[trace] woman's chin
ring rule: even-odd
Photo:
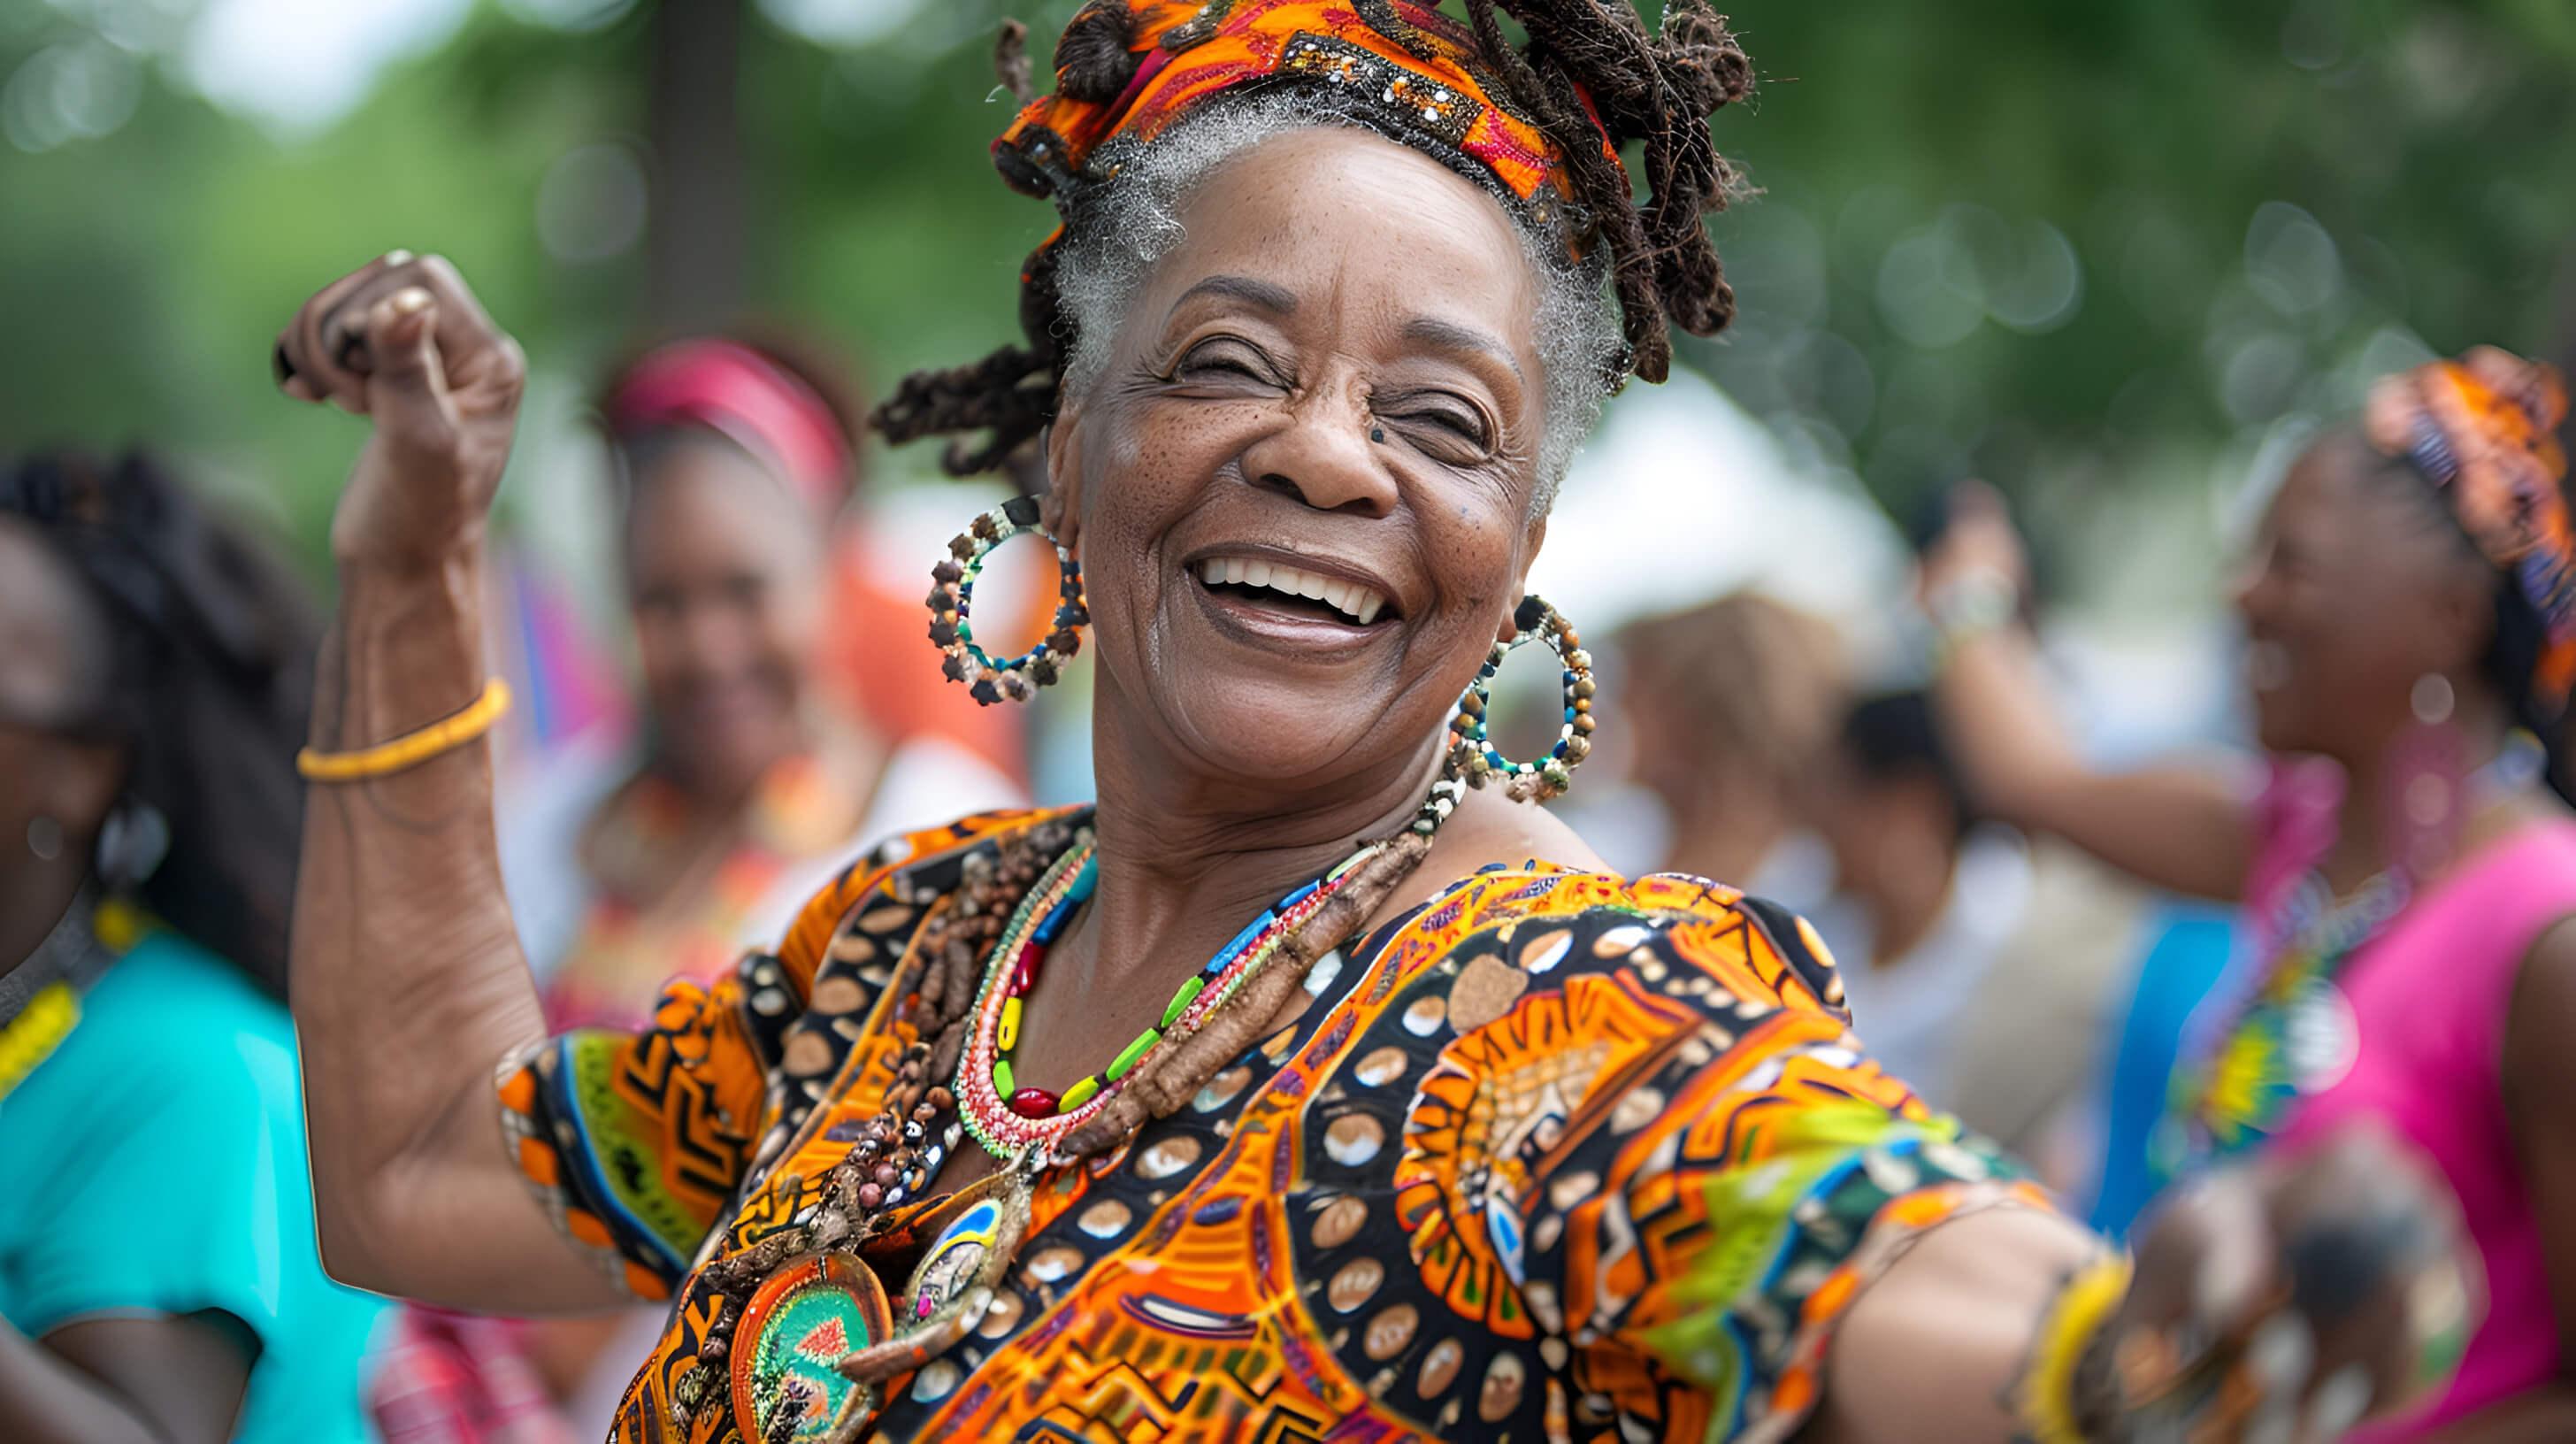
[[[1323,703],[1313,691],[1283,684],[1277,678],[1242,678],[1232,684],[1204,682],[1190,699],[1167,699],[1177,712],[1167,719],[1171,732],[1182,740],[1193,765],[1210,776],[1273,784],[1285,795],[1328,786],[1356,768],[1382,764],[1420,734],[1407,732],[1400,742],[1377,708],[1361,701],[1344,708]]]

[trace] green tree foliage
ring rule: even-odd
[[[2529,351],[2564,352],[2576,244],[2576,6],[2546,0],[1739,0],[1735,17],[1764,78],[1754,103],[1719,120],[1719,141],[1761,192],[1715,223],[1744,309],[1732,336],[1684,352],[1816,457],[1855,469],[1900,515],[1942,482],[1970,471],[2081,488],[2143,486],[2189,474],[2284,415],[2338,408],[2372,367],[2487,338]],[[285,140],[194,97],[144,39],[117,31],[113,0],[0,0],[0,120],[43,99],[29,68],[78,46],[113,49],[134,88],[89,134],[11,132],[0,144],[0,448],[57,439],[154,440],[281,504],[300,537],[316,541],[348,437],[273,400],[267,338],[315,281],[393,244],[453,255],[546,371],[584,379],[652,316],[621,179],[639,173],[653,82],[649,3],[566,27],[486,4],[435,52],[391,69],[357,110],[319,135]],[[739,78],[753,306],[848,339],[880,383],[905,368],[977,354],[1009,335],[1016,268],[1053,217],[1002,187],[984,157],[1009,114],[988,54],[1006,7],[1047,37],[1072,1],[927,0],[895,31],[851,48],[815,43],[748,9]]]

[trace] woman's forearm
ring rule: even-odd
[[[2005,1442],[2018,1434],[2011,1387],[2029,1352],[2033,1330],[2060,1279],[2099,1245],[2066,1219],[2013,1208],[1973,1215],[1931,1230],[1854,1303],[1830,1350],[1825,1399],[1806,1436],[1814,1444],[1911,1444],[1922,1439]]]
[[[336,1274],[367,1287],[467,1305],[525,1310],[596,1306],[615,1293],[560,1239],[505,1160],[491,1089],[495,1066],[511,1050],[544,1036],[543,1016],[514,932],[494,844],[489,746],[478,740],[388,777],[310,787],[290,981],[302,1052],[324,1261]],[[353,566],[344,573],[340,614],[318,674],[313,746],[326,753],[361,748],[412,732],[471,703],[486,681],[480,638],[480,548],[464,548],[438,566],[414,570]]]
[[[88,1358],[77,1361],[28,1336],[5,1318],[0,1318],[0,1437],[21,1444],[207,1444],[231,1436],[246,1382],[247,1364],[233,1344],[191,1320],[155,1315],[76,1324],[64,1332]],[[146,1388],[149,1398],[131,1397],[119,1384]]]
[[[2445,1429],[2436,1436],[2440,1444],[2562,1444],[2576,1437],[2576,1383],[2558,1383],[2535,1389]]]
[[[2008,627],[1961,641],[1932,692],[1944,733],[1969,795],[1982,811],[2021,828],[2056,834],[2108,864],[2161,887],[2202,897],[2231,898],[2239,894],[2250,858],[2251,821],[2247,805],[2224,777],[2194,768],[2169,767],[2114,774],[2096,771],[2081,755],[2059,718],[2028,633]]]

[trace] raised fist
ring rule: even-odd
[[[373,431],[338,504],[332,526],[332,550],[343,565],[434,567],[476,543],[508,456],[525,375],[525,359],[516,342],[492,323],[454,267],[442,258],[394,251],[326,285],[305,302],[278,338],[273,359],[280,387],[289,397],[317,404],[331,403],[373,422]]]

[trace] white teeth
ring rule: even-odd
[[[1386,599],[1365,586],[1266,561],[1219,558],[1201,563],[1200,576],[1207,585],[1234,585],[1267,589],[1284,595],[1319,600],[1364,626],[1373,622],[1386,605]]]

